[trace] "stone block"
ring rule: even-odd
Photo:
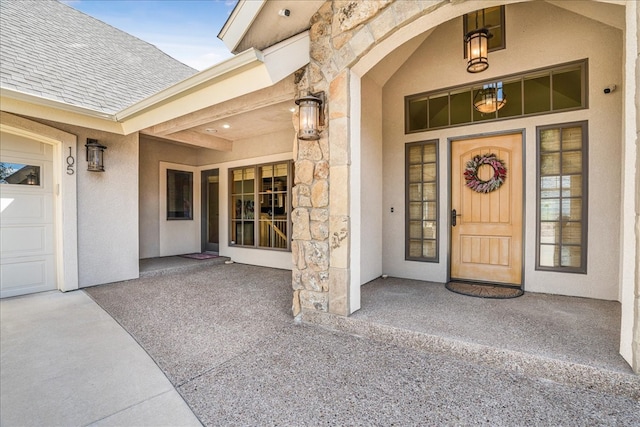
[[[311,185],[313,181],[315,164],[313,161],[305,159],[306,160],[295,161],[295,174],[294,183],[297,184],[301,183]]]
[[[329,185],[327,180],[319,180],[314,183],[311,188],[311,200],[313,208],[322,208],[328,206],[329,198]]]
[[[329,312],[333,314],[345,316],[349,316],[349,284],[350,272],[348,269],[336,268],[331,268],[329,271]]]
[[[388,35],[395,31],[396,27],[395,14],[393,8],[388,8],[380,14],[373,20],[368,24],[371,33],[376,41],[378,41],[384,38]]]
[[[347,117],[343,117],[330,120],[330,128],[329,149],[331,154],[330,165],[332,166],[347,165],[350,161],[349,132],[348,119]]]
[[[337,69],[341,71],[346,69],[355,61],[356,57],[351,48],[349,44],[345,44],[341,49],[333,51],[333,57],[332,57],[335,62]]]
[[[311,239],[319,241],[323,241],[327,239],[329,235],[329,230],[328,223],[326,222],[311,221],[310,232],[311,230]]]
[[[335,216],[331,215],[329,222],[330,266],[333,268],[349,268],[349,255],[350,233],[350,224],[348,216]]]
[[[292,288],[295,290],[299,290],[304,289],[303,283],[302,280],[302,272],[299,270],[294,269],[292,272]]]
[[[396,19],[396,22],[400,25],[406,22],[414,19],[421,14],[422,10],[422,6],[418,2],[412,1],[396,1],[391,7],[394,11]]]
[[[307,269],[301,273],[301,281],[304,289],[318,292],[322,292],[322,286],[317,272]]]
[[[292,313],[294,317],[297,317],[301,312],[300,296],[299,295],[300,291],[299,290],[295,290],[293,294],[292,307]]]
[[[312,59],[320,64],[323,64],[331,58],[333,52],[329,44],[330,40],[328,36],[324,36],[316,40],[311,42],[310,47],[310,55],[311,59]]]
[[[322,132],[321,133],[321,137],[318,141],[318,144],[320,148],[322,154],[322,158],[323,160],[328,162],[330,160],[329,137],[329,132],[330,131],[326,130]]]
[[[329,219],[329,213],[328,209],[311,209],[310,212],[310,217],[311,221],[316,221],[327,222]]]
[[[349,75],[347,71],[343,71],[330,82],[329,89],[329,95],[330,111],[329,116],[330,120],[342,117],[348,117],[349,108],[348,101],[349,97],[348,90],[349,92],[348,77]]]
[[[308,267],[309,268],[315,271],[326,271],[329,267],[329,246],[328,242],[308,241],[303,242],[304,247],[305,261]]]
[[[329,176],[329,162],[325,160],[321,160],[315,164],[314,173],[313,177],[318,180],[327,179]]]
[[[337,36],[332,38],[332,44],[333,48],[337,50],[342,48],[346,43],[350,41],[352,37],[352,33],[351,32],[348,32],[337,35]]]
[[[336,0],[334,3],[334,13],[332,27],[332,33],[335,35],[355,28],[375,16],[379,10],[394,0],[369,0],[365,1],[355,0]]]
[[[309,213],[307,209],[299,208],[295,208],[292,213],[292,239],[297,240],[302,240],[307,241],[311,239],[309,225]]]
[[[357,31],[352,38],[349,43],[352,51],[356,57],[359,57],[371,47],[374,45],[374,37],[370,31],[368,26],[364,26]]]
[[[299,294],[300,305],[302,309],[316,310],[317,311],[327,312],[328,308],[328,293],[324,292],[320,292],[305,290],[295,291],[300,293]]]
[[[314,161],[318,161],[322,159],[322,152],[318,143],[318,141],[311,141],[299,140],[298,147],[298,160],[302,160],[306,159]]]
[[[349,215],[349,166],[332,166],[330,169],[330,186],[329,201],[332,215]]]

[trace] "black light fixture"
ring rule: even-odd
[[[494,113],[503,107],[507,101],[506,96],[502,87],[502,82],[496,82],[484,85],[482,89],[479,89],[474,97],[473,105],[476,110],[483,114]]]
[[[32,169],[30,173],[27,176],[27,185],[38,185],[38,177],[36,174]]]
[[[489,67],[488,58],[488,40],[491,36],[490,31],[483,26],[485,26],[484,9],[482,9],[482,27],[478,28],[478,16],[481,11],[475,11],[476,28],[465,35],[465,46],[467,61],[467,71],[471,73],[478,73],[484,71]]]
[[[318,140],[320,137],[320,128],[324,123],[324,116],[322,106],[324,99],[324,92],[319,92],[317,93],[309,93],[308,95],[298,98],[295,102],[299,107],[299,127],[298,138],[302,140]]]
[[[96,139],[87,138],[86,151],[86,157],[88,164],[87,171],[100,172],[104,172],[103,155],[104,151],[107,147],[100,144],[98,142]]]

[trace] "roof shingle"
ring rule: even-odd
[[[1,0],[0,5],[0,86],[38,96],[109,114],[113,114],[198,72],[169,56],[154,46],[55,0]]]

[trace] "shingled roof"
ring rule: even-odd
[[[113,114],[198,72],[174,59],[152,45],[55,0],[0,0],[0,87],[9,89],[109,114]]]

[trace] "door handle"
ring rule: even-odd
[[[452,209],[451,214],[451,223],[454,228],[457,224],[457,217],[461,216],[461,214],[458,214],[456,210],[457,209]]]

